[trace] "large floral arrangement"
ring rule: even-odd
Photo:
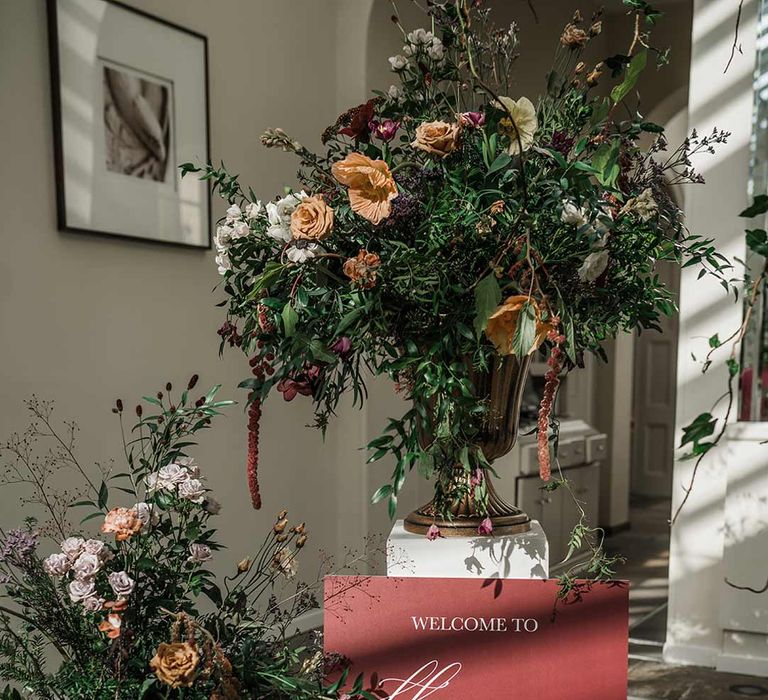
[[[197,436],[229,401],[216,401],[216,389],[193,399],[194,377],[183,392],[173,394],[171,384],[135,408],[139,420],[125,443],[126,471],[117,471],[111,462],[91,469],[82,463],[75,448],[76,424],[54,421],[52,404],[34,398],[27,404],[33,417],[29,429],[0,445],[4,463],[3,484],[22,486],[22,503],[43,519],[28,518],[23,526],[0,532],[0,588],[4,600],[0,607],[0,679],[12,682],[0,695],[9,700],[25,698],[58,699],[172,698],[226,700],[257,697],[271,700],[337,697],[335,690],[323,690],[324,663],[318,639],[308,648],[289,641],[290,628],[298,616],[317,606],[314,591],[319,582],[291,582],[309,535],[303,523],[291,524],[281,511],[267,537],[248,557],[233,560],[222,582],[208,568],[220,549],[212,519],[221,509],[207,486],[203,471],[187,453]],[[123,402],[118,400],[113,410],[123,419]],[[340,563],[339,570],[352,565],[352,560]]]
[[[537,419],[541,476],[552,489],[567,482],[551,478],[551,444],[558,436],[552,408],[561,375],[580,365],[585,352],[604,356],[603,342],[628,329],[657,329],[660,316],[675,312],[675,302],[654,271],[659,260],[697,267],[722,279],[726,262],[709,241],[687,231],[667,186],[702,180],[691,167],[691,155],[710,150],[728,134],[693,135],[677,148],[669,148],[660,125],[648,122],[635,108],[635,84],[648,63],[665,63],[668,54],[653,47],[648,33],[661,14],[643,0],[624,0],[630,27],[627,52],[587,65],[582,52],[602,30],[600,15],[586,19],[577,11],[564,28],[541,95],[534,99],[514,92],[513,75],[519,47],[517,27],[496,27],[480,1],[429,2],[428,29],[407,30],[393,17],[404,41],[401,53],[388,59],[398,83],[344,113],[322,133],[323,150],[315,153],[278,128],[263,133],[262,144],[297,155],[300,187],[264,204],[223,168],[181,166],[209,180],[230,205],[216,232],[217,262],[227,296],[227,321],[219,331],[223,345],[237,346],[248,355],[254,376],[242,383],[251,393],[249,475],[255,507],[261,503],[255,474],[261,402],[274,390],[290,401],[298,395],[312,397],[318,426],[324,429],[345,391],[359,404],[366,398],[365,372],[388,375],[412,405],[369,445],[372,461],[391,454],[395,464],[391,480],[374,494],[394,511],[407,474],[414,468],[435,479],[437,503],[445,507],[468,489],[482,512],[488,463],[477,443],[486,405],[474,392],[469,370],[486,370],[505,355],[523,358],[536,353],[550,365]],[[452,474],[459,463],[471,477],[457,486]],[[434,425],[428,445],[419,440],[419,426]]]

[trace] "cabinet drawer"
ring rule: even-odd
[[[603,461],[607,456],[607,437],[603,434],[591,436],[586,438],[586,449],[585,462],[589,463],[597,461]]]
[[[558,457],[561,467],[566,468],[584,464],[586,459],[586,451],[584,439],[579,438],[565,441],[559,443],[558,453]]]

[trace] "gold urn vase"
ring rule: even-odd
[[[487,513],[478,513],[476,501],[470,494],[469,483],[470,476],[460,464],[453,470],[452,483],[449,492],[460,492],[464,494],[450,505],[446,513],[440,514],[434,500],[409,514],[404,521],[405,531],[417,534],[426,534],[431,525],[436,525],[444,536],[466,536],[477,535],[478,528],[487,515],[493,523],[493,533],[498,535],[523,533],[530,530],[530,518],[518,508],[508,503],[496,492],[490,473],[485,469],[484,477],[487,493]],[[470,377],[474,385],[477,398],[488,402],[488,409],[478,443],[489,463],[509,452],[516,442],[523,394],[531,359],[527,356],[520,361],[514,354],[500,358],[489,372],[477,372],[470,367]],[[419,440],[424,448],[429,442],[429,429],[420,433]]]

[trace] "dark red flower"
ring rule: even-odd
[[[369,124],[373,120],[375,111],[375,100],[372,99],[352,110],[351,118],[348,126],[340,129],[338,133],[344,135],[348,136],[358,141],[368,141],[370,137],[370,128]]]

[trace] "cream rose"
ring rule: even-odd
[[[415,148],[436,156],[444,158],[456,149],[460,132],[460,126],[455,123],[451,124],[439,121],[421,123],[416,129],[415,138],[411,145]]]
[[[315,241],[323,239],[331,232],[334,222],[334,212],[325,202],[321,196],[317,195],[307,198],[297,206],[291,216],[290,230],[293,238]]]

